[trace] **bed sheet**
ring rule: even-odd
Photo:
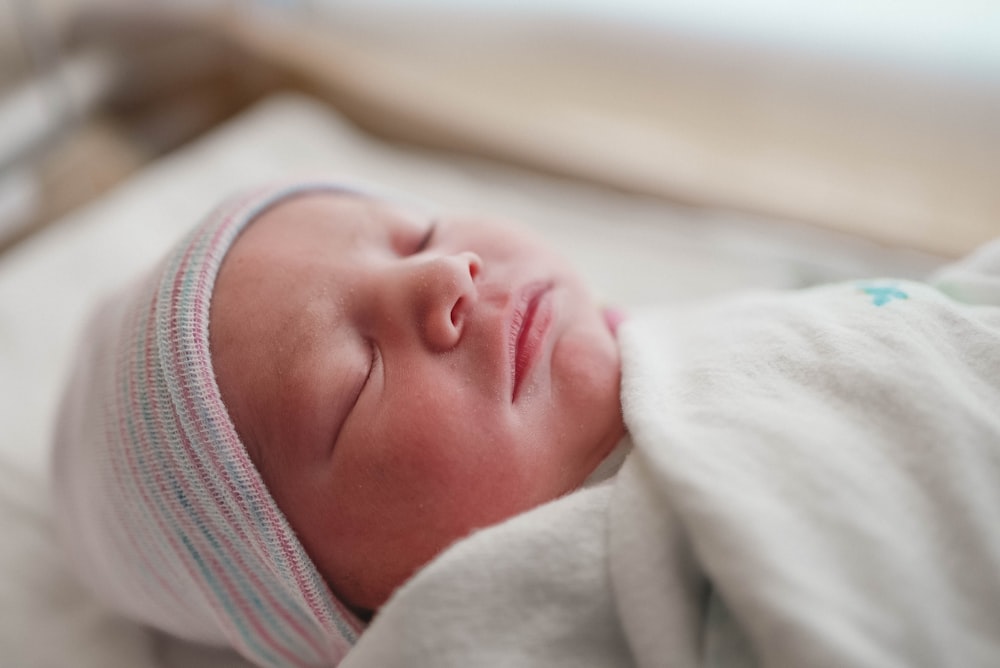
[[[520,220],[536,228],[571,257],[605,298],[626,307],[658,301],[688,300],[748,286],[791,287],[844,277],[880,275],[921,276],[939,259],[906,250],[890,249],[801,225],[752,218],[731,212],[684,208],[478,160],[388,144],[359,132],[328,108],[308,98],[287,93],[264,101],[200,140],[150,166],[97,201],[59,221],[0,257],[0,550],[0,663],[27,668],[71,665],[79,667],[214,666],[245,665],[231,654],[172,641],[121,619],[101,607],[64,569],[72,554],[57,545],[50,520],[47,461],[52,419],[82,321],[96,300],[154,262],[207,209],[235,188],[278,177],[325,174],[415,195],[455,209],[492,212]]]

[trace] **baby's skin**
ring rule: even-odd
[[[240,236],[224,260],[213,295],[210,317],[210,344],[218,385],[239,435],[277,503],[336,595],[362,615],[377,610],[400,584],[456,539],[577,489],[624,434],[619,398],[620,362],[612,328],[616,318],[607,315],[569,264],[532,233],[504,220],[446,214],[436,218],[370,197],[336,194],[310,194],[287,200],[267,211]]]

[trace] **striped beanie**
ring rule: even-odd
[[[270,186],[236,196],[216,210],[178,244],[153,274],[99,311],[86,332],[77,364],[61,407],[55,434],[53,472],[57,522],[73,567],[101,598],[127,616],[184,639],[232,647],[254,663],[265,666],[334,666],[345,656],[364,624],[335,598],[269,493],[238,436],[216,384],[209,348],[209,309],[214,283],[224,256],[242,230],[262,212],[289,196],[312,191],[349,192],[336,183],[313,182]]]

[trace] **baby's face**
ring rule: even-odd
[[[344,195],[318,194],[287,200],[265,213],[242,234],[225,258],[213,295],[210,336],[214,367],[224,401],[253,461],[311,557],[340,598],[357,609],[375,610],[419,567],[456,539],[577,488],[624,434],[619,405],[620,364],[614,338],[603,313],[573,269],[535,237],[509,223],[463,216],[426,217],[376,200]]]

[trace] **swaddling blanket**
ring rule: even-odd
[[[706,591],[723,603],[760,666],[1000,666],[1000,307],[962,305],[930,285],[867,280],[785,294],[746,295],[726,303],[643,319],[623,331],[623,406],[636,447],[611,506],[611,571],[625,633],[641,666],[661,666],[672,649],[656,616],[647,613],[672,590],[661,575],[672,565],[655,524],[681,523]],[[943,276],[941,287],[963,288]]]
[[[794,293],[744,295],[722,302],[637,316],[622,327],[623,409],[635,448],[617,477],[605,486],[577,493],[461,541],[403,587],[377,617],[344,666],[529,666],[1000,666],[1000,307],[962,304],[962,298],[1000,304],[995,249],[940,275],[935,285],[881,280],[827,286]]]

